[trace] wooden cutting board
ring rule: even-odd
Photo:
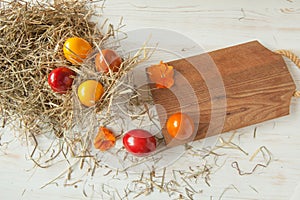
[[[296,88],[293,80],[282,57],[266,48],[256,41],[246,43],[186,58],[168,62],[168,64],[174,67],[175,74],[174,76],[175,84],[169,89],[156,89],[154,84],[150,84],[152,96],[157,109],[165,141],[168,146],[172,146],[233,130],[289,114],[290,101]],[[167,133],[166,126],[166,119],[176,112],[182,112],[188,114],[193,120],[195,124],[195,132],[193,136],[188,139],[183,141],[174,139]]]

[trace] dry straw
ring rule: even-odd
[[[86,114],[93,112],[97,113],[101,112],[104,108],[109,108],[114,94],[117,93],[122,77],[140,61],[139,55],[142,55],[142,49],[135,55],[125,58],[120,68],[119,72],[105,75],[96,72],[93,66],[93,54],[82,66],[75,66],[65,60],[62,50],[63,44],[67,38],[77,36],[85,39],[93,45],[96,51],[103,47],[106,41],[113,37],[116,31],[112,25],[108,25],[104,34],[103,27],[91,20],[101,18],[94,8],[96,1],[63,1],[52,4],[48,2],[5,1],[0,0],[1,9],[0,15],[0,115],[3,122],[3,127],[11,122],[20,121],[22,133],[33,138],[37,146],[37,141],[36,136],[42,134],[54,134],[63,141],[67,141],[71,146],[78,138],[74,137],[65,138],[65,133],[71,131],[78,122],[74,116],[74,108],[80,112],[78,120]],[[76,85],[73,86],[73,90],[64,95],[57,94],[52,91],[47,82],[48,75],[51,70],[61,66],[66,66],[74,70],[78,75],[75,81],[77,83],[86,79],[96,79],[102,82],[106,89],[106,91],[101,101],[94,107],[89,109],[82,108],[76,100]],[[82,150],[81,157],[85,152],[86,154],[90,144],[81,144],[87,142],[91,142],[89,137],[81,136],[85,139],[80,141]],[[103,19],[103,24],[107,21]]]
[[[22,1],[13,1],[9,3],[1,1],[0,36],[0,67],[1,72],[0,79],[0,100],[2,116],[4,119],[4,125],[8,121],[17,119],[21,121],[24,128],[33,134],[39,134],[45,131],[46,127],[48,132],[54,131],[57,136],[61,136],[65,129],[71,129],[72,107],[71,93],[64,95],[59,95],[52,92],[47,82],[47,78],[50,71],[55,68],[61,66],[69,66],[69,64],[64,58],[62,51],[62,46],[67,37],[79,36],[87,40],[92,43],[101,41],[103,35],[96,27],[95,23],[90,22],[93,13],[88,10],[84,1],[70,2],[55,5],[38,3],[40,4],[27,3]]]

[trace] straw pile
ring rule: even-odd
[[[77,36],[84,38],[92,44],[96,43],[100,45],[103,39],[107,39],[97,27],[96,23],[91,22],[91,19],[95,14],[91,8],[87,7],[87,1],[63,2],[55,5],[47,3],[29,3],[21,1],[15,1],[7,2],[1,0],[0,21],[0,102],[1,116],[4,126],[10,121],[20,120],[24,131],[34,135],[49,132],[53,132],[60,137],[64,131],[72,128],[72,116],[73,112],[72,97],[71,91],[65,95],[60,95],[53,92],[47,82],[47,78],[50,71],[56,67],[67,66],[71,68],[76,68],[65,60],[62,50],[63,44],[68,37]]]

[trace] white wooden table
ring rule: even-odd
[[[123,17],[124,31],[146,28],[158,28],[174,31],[192,40],[206,51],[209,51],[256,39],[272,50],[281,49],[291,50],[300,56],[300,0],[264,0],[260,1],[234,0],[220,1],[190,0],[182,1],[178,0],[168,1],[155,0],[151,1],[129,0],[110,0],[105,3],[104,16],[108,17],[113,24],[118,24],[120,17]],[[187,183],[178,175],[182,197],[188,198],[185,188],[199,192],[194,195],[194,199],[258,199],[273,200],[300,199],[300,134],[299,130],[300,114],[300,99],[293,98],[291,104],[291,115],[238,130],[232,141],[240,146],[248,155],[236,150],[220,149],[215,152],[223,154],[217,162],[220,167],[213,167],[209,182],[210,186],[205,183],[204,178],[199,178],[197,183],[193,182]],[[106,168],[98,169],[94,177],[81,171],[72,175],[74,180],[83,180],[72,186],[64,186],[65,175],[55,183],[41,189],[41,187],[64,171],[67,167],[61,162],[47,169],[32,168],[33,164],[28,159],[29,152],[25,145],[10,137],[19,134],[6,129],[1,129],[0,166],[0,199],[44,199],[120,199],[116,191],[125,199],[124,190],[134,180],[139,179],[140,174],[126,174],[119,173],[112,178],[111,174],[117,174]],[[166,182],[171,180],[173,170],[190,170],[189,166],[203,165],[203,160],[196,156],[192,156],[190,151],[167,167],[166,176]],[[237,170],[232,167],[232,162],[237,161],[242,171],[250,172],[256,164],[263,160],[259,153],[253,161],[249,161],[254,152],[261,146],[265,146],[272,154],[272,159],[267,168],[258,167],[253,174],[240,176]],[[180,197],[178,192],[171,197],[165,192],[161,192],[154,186],[154,191],[147,196],[141,195],[136,199],[175,199]],[[290,62],[286,60],[297,86],[300,90],[300,70]],[[193,46],[182,46],[174,41],[172,48],[184,49],[185,53],[190,54],[196,53]],[[193,143],[195,149],[199,149],[213,143],[209,141],[216,141],[217,137]],[[225,140],[231,137],[232,132],[221,135]],[[128,199],[133,199],[137,194],[129,194]],[[158,170],[156,176],[160,176],[163,172]],[[256,137],[254,138],[254,129],[256,129]],[[148,171],[145,175],[149,178]]]

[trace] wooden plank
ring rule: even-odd
[[[167,144],[171,146],[180,144],[225,132],[290,114],[289,113],[290,100],[296,87],[284,61],[281,56],[274,53],[256,41],[255,41],[187,58],[169,62],[168,64],[174,67],[175,71],[175,83],[173,87],[169,89],[156,89],[151,83],[151,91],[154,103],[160,105],[157,110],[160,120],[164,137]],[[182,112],[191,116],[195,123],[196,130],[194,135],[190,138],[184,141],[175,140],[167,133],[165,123],[168,117],[177,112]]]

